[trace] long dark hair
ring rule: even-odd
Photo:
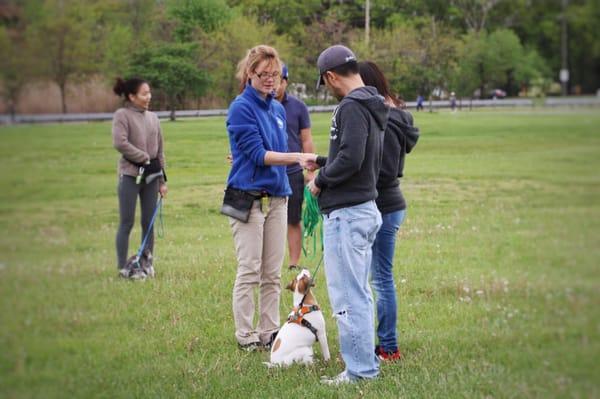
[[[406,105],[402,99],[392,94],[389,84],[383,73],[375,63],[370,61],[363,61],[358,64],[359,73],[365,85],[375,87],[381,96],[382,95],[387,101],[391,101],[397,108],[405,108]]]
[[[113,92],[118,96],[122,96],[125,100],[129,100],[129,95],[133,95],[137,94],[142,84],[150,84],[145,80],[137,77],[133,77],[125,80],[125,79],[118,77],[113,88]]]

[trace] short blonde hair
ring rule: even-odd
[[[238,63],[236,76],[240,82],[240,93],[243,91],[249,78],[249,72],[254,72],[260,63],[264,61],[268,61],[270,65],[275,65],[276,69],[281,72],[282,64],[276,49],[267,45],[258,45],[248,50],[248,51],[243,59]]]

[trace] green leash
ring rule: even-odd
[[[304,207],[302,215],[303,229],[303,235],[302,248],[304,256],[307,257],[308,253],[307,249],[305,245],[306,239],[312,237],[313,243],[312,258],[317,254],[317,232],[320,233],[321,250],[323,250],[323,233],[322,216],[319,209],[317,200],[311,193],[309,189],[305,185],[304,192]]]

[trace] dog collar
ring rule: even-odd
[[[288,321],[290,321],[290,319],[295,320],[300,320],[304,317],[303,316],[311,312],[320,310],[320,307],[317,305],[305,305],[301,307],[299,307],[295,306],[292,311],[288,317]]]

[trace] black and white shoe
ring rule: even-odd
[[[253,342],[246,344],[242,344],[238,343],[238,345],[239,349],[248,352],[253,352],[260,351],[264,348],[263,344],[257,341],[258,342]]]

